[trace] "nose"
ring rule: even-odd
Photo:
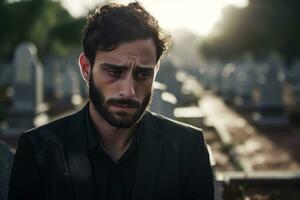
[[[131,98],[135,96],[135,91],[134,80],[132,76],[133,75],[128,74],[122,81],[121,79],[120,88],[120,96],[121,96],[127,99],[127,98]]]

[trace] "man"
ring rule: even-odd
[[[24,133],[20,139],[14,162],[10,183],[9,199],[73,199],[92,200],[96,199],[123,200],[177,200],[181,199],[190,200],[212,200],[214,191],[213,187],[212,172],[209,162],[209,157],[201,130],[165,118],[159,115],[146,111],[153,92],[153,83],[159,68],[159,59],[170,43],[169,37],[161,31],[157,22],[138,2],[127,5],[109,4],[97,9],[93,15],[89,16],[83,39],[83,52],[78,59],[82,75],[89,86],[89,101],[85,107],[77,113]]]

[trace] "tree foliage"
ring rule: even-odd
[[[264,56],[273,51],[280,52],[286,60],[288,64],[300,55],[300,26],[299,19],[300,15],[299,11],[300,5],[300,1],[296,0],[289,0],[285,1],[279,0],[249,0],[249,5],[245,8],[228,7],[224,12],[222,21],[215,27],[219,30],[216,34],[212,35],[205,40],[200,48],[205,57],[209,59],[216,58],[226,61],[237,58],[246,53],[251,53],[258,57]]]
[[[0,30],[0,42],[2,47],[0,49],[0,59],[11,59],[15,48],[21,43],[25,41],[30,41],[36,44],[39,50],[40,54],[53,53],[60,54],[68,52],[75,48],[79,48],[81,39],[81,31],[84,25],[85,18],[75,19],[63,8],[59,2],[48,0],[26,0],[16,1],[12,3],[8,3],[4,0],[0,0],[0,23],[5,25]]]

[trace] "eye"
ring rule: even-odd
[[[106,71],[109,75],[113,77],[118,78],[120,77],[122,73],[121,70],[115,69],[107,69]]]
[[[145,80],[150,77],[152,76],[153,72],[151,71],[138,71],[136,72],[135,72],[134,76],[136,80]]]

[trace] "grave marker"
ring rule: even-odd
[[[15,52],[14,61],[14,74],[13,87],[14,91],[13,100],[13,104],[9,114],[8,125],[10,129],[19,130],[15,132],[24,131],[44,123],[49,119],[45,113],[47,106],[44,102],[43,83],[43,70],[41,65],[37,57],[37,50],[35,46],[31,43],[24,43],[19,46]]]

